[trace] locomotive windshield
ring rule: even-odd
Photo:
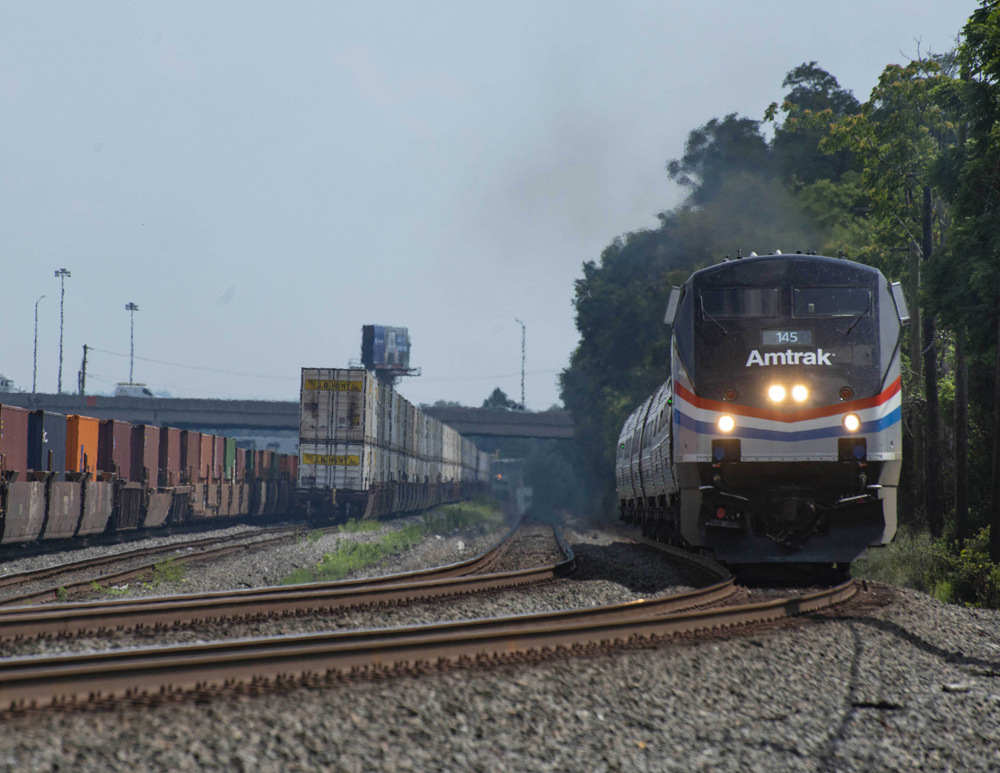
[[[823,317],[846,317],[871,316],[871,290],[863,287],[795,287],[793,291],[793,315],[798,318]]]
[[[702,311],[716,318],[758,318],[777,317],[780,313],[780,292],[778,288],[721,288],[709,289],[701,290]]]

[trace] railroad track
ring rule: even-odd
[[[509,572],[487,573],[508,548],[517,533],[516,528],[493,548],[471,559],[434,568],[378,577],[286,586],[272,586],[218,592],[111,600],[97,600],[36,607],[0,607],[0,641],[40,637],[65,637],[112,631],[146,629],[167,630],[198,622],[243,621],[298,615],[308,615],[354,607],[397,604],[416,600],[475,593],[543,582],[570,573],[575,566],[572,554],[560,563]]]
[[[96,707],[124,699],[140,702],[154,702],[192,695],[209,695],[228,690],[257,691],[271,687],[326,684],[357,676],[413,672],[457,665],[500,662],[558,651],[582,651],[661,640],[679,635],[757,624],[808,613],[850,599],[856,591],[852,581],[815,593],[758,603],[704,607],[722,602],[734,592],[733,577],[716,565],[657,544],[657,549],[715,571],[718,582],[694,591],[623,604],[546,613],[381,629],[317,633],[115,650],[43,657],[15,658],[0,661],[0,705],[17,711],[38,707]],[[407,592],[398,581],[379,586],[354,584],[358,593]],[[565,561],[543,568],[551,570],[572,563],[572,552],[557,530],[556,535],[566,555]]]
[[[302,530],[295,527],[277,527],[254,533],[246,533],[174,543],[94,557],[0,576],[0,586],[21,585],[143,558],[158,556],[164,559],[171,558],[176,565],[206,560],[280,544],[302,535]],[[152,573],[159,561],[153,561],[127,569],[68,582],[0,599],[0,608],[56,599],[61,594],[69,595],[91,590],[95,582],[103,586],[110,585]],[[246,542],[238,542],[270,533],[276,533],[273,537]],[[219,545],[192,552],[183,552],[210,545]]]

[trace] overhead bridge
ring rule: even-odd
[[[16,393],[0,393],[0,403],[66,414],[81,414],[100,419],[113,419],[137,423],[194,430],[210,430],[267,434],[273,432],[298,434],[299,404],[292,401],[234,400],[166,398],[145,398]],[[567,411],[528,412],[467,408],[425,408],[425,412],[465,435],[553,438],[571,438],[573,434],[573,420]]]
[[[574,427],[572,417],[568,411],[527,412],[527,411],[456,407],[432,407],[421,409],[427,414],[450,426],[462,435],[523,437],[568,439],[573,437]]]

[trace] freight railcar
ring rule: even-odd
[[[388,384],[366,369],[303,368],[300,398],[300,422],[296,501],[310,516],[376,517],[390,513],[411,511],[466,498],[488,488],[489,463],[475,446],[449,427],[423,413]]]
[[[665,321],[671,325],[671,377],[627,417],[617,447],[616,478],[622,519],[641,525],[646,534],[707,553],[732,564],[783,562],[850,564],[872,546],[887,545],[896,531],[896,492],[902,460],[900,354],[902,327],[910,321],[900,285],[890,284],[878,270],[843,259],[806,255],[773,254],[730,261],[695,272],[682,288],[673,288]]]
[[[221,518],[278,515],[290,510],[298,457],[238,449],[234,440],[171,428],[142,425],[0,405],[0,545],[85,538],[104,533],[118,533]],[[255,465],[247,460],[260,454],[267,462]]]

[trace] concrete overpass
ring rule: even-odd
[[[524,411],[458,407],[432,407],[422,409],[426,414],[435,418],[450,426],[463,435],[549,438],[568,439],[573,437],[574,427],[571,415],[568,411],[549,411],[536,413]]]
[[[80,414],[102,419],[110,419],[195,430],[212,430],[221,434],[242,433],[254,435],[278,434],[297,437],[299,409],[298,402],[285,401],[193,399],[173,398],[143,398],[17,393],[0,393],[0,403],[67,414]],[[470,408],[426,408],[425,412],[466,435],[551,438],[572,438],[573,424],[568,411],[555,411],[538,413]]]
[[[195,430],[204,429],[263,431],[298,431],[298,402],[284,401],[194,399],[172,398],[143,398],[18,393],[0,393],[0,403],[67,414],[80,414],[102,419],[110,419]]]

